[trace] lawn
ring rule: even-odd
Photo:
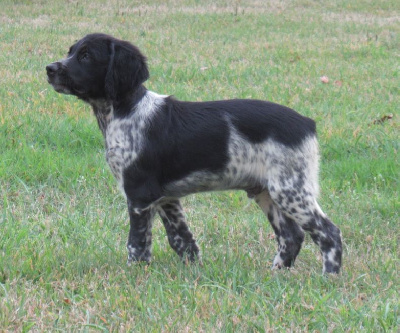
[[[398,332],[400,325],[399,199],[400,29],[400,3],[395,0],[370,1],[256,0],[245,1],[209,0],[132,1],[124,0],[85,1],[75,0],[2,0],[0,17],[0,332],[76,331],[151,332]],[[183,202],[190,226],[202,251],[203,265],[182,263],[169,246],[160,220],[156,218],[153,235],[153,263],[126,266],[126,241],[129,227],[126,206],[105,161],[102,136],[89,107],[74,97],[57,94],[47,83],[44,66],[65,56],[70,45],[89,32],[105,32],[134,43],[147,55],[151,76],[146,87],[161,94],[172,94],[182,100],[207,100],[231,98],[265,99],[286,105],[316,120],[321,150],[321,207],[342,230],[344,245],[343,271],[337,276],[322,276],[322,262],[318,249],[308,236],[293,270],[270,270],[276,249],[272,228],[258,207],[241,192],[206,193],[185,198]]]

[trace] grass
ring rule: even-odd
[[[284,332],[288,331],[345,332],[397,332],[400,324],[399,286],[399,104],[400,8],[397,1],[335,0],[326,3],[308,0],[284,1],[221,1],[171,0],[166,2],[113,0],[87,2],[75,0],[66,1],[4,0],[0,18],[0,332],[56,331],[221,332]],[[151,74],[147,87],[159,93],[172,94],[182,100],[206,100],[240,97],[266,99],[290,106],[317,121],[321,150],[321,206],[342,230],[344,241],[344,267],[340,276],[321,276],[322,263],[316,246],[308,238],[293,270],[270,271],[276,246],[270,226],[258,208],[239,192],[209,193],[184,198],[184,206],[193,231],[202,250],[204,265],[183,265],[168,246],[160,221],[156,221],[154,229],[153,263],[149,266],[137,265],[127,268],[125,245],[128,229],[126,208],[104,159],[102,137],[89,108],[72,97],[58,95],[46,84],[45,65],[64,56],[70,45],[88,32],[102,31],[133,42],[148,56]],[[330,78],[327,84],[320,82],[321,75]]]

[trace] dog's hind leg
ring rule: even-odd
[[[318,160],[319,158],[317,141],[315,137],[308,137],[300,146],[293,148],[289,148],[280,146],[276,147],[270,154],[266,178],[264,182],[269,194],[270,198],[281,213],[286,216],[285,220],[294,222],[305,231],[309,233],[314,242],[319,246],[323,259],[323,273],[337,273],[340,271],[342,256],[342,247],[341,234],[339,228],[335,226],[323,212],[317,203],[318,191]]]
[[[304,237],[304,233],[300,227],[290,218],[283,214],[272,200],[267,190],[255,195],[255,200],[266,216],[267,216],[270,223],[275,232],[276,238],[278,245],[278,251],[273,262],[273,268],[291,267],[300,251]]]
[[[305,188],[298,188],[290,186],[290,188],[285,188],[285,184],[289,184],[290,180],[286,182],[278,183],[271,182],[269,189],[271,198],[282,213],[289,219],[296,222],[304,231],[308,232],[313,240],[319,247],[323,257],[323,273],[339,273],[341,265],[342,253],[342,247],[341,234],[339,228],[335,226],[323,212],[319,206],[314,195]]]
[[[200,258],[199,249],[193,236],[188,227],[183,209],[178,199],[171,199],[169,201],[159,205],[157,209],[166,230],[169,243],[175,252],[183,259],[187,259],[193,261]]]
[[[323,213],[317,202],[315,202],[315,208],[314,213],[309,220],[302,224],[302,228],[309,233],[314,242],[319,246],[323,257],[323,273],[339,273],[342,261],[342,246],[341,233],[339,228],[333,224],[331,220]]]

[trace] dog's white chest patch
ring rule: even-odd
[[[110,122],[106,131],[106,159],[110,167],[112,172],[116,179],[122,191],[123,186],[123,172],[136,158],[140,148],[141,134],[139,129],[127,119],[118,119]]]
[[[120,118],[112,116],[105,133],[106,159],[116,180],[121,191],[124,193],[123,186],[123,174],[125,169],[134,163],[141,150],[146,129],[152,117],[159,107],[163,104],[164,96],[159,95],[152,92],[148,91],[133,111],[128,116]]]

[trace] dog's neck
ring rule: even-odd
[[[92,107],[98,123],[100,130],[105,138],[107,128],[111,120],[116,117],[122,117],[127,116],[130,112],[134,112],[135,106],[139,103],[146,93],[147,89],[142,85],[126,98],[122,99],[118,102],[111,101],[103,99],[90,100],[89,103]]]
[[[105,137],[106,133],[106,130],[113,116],[113,111],[114,107],[112,102],[105,100],[96,100],[98,99],[89,101],[89,104],[92,106],[94,114],[96,117],[98,124],[99,127],[104,137]]]

